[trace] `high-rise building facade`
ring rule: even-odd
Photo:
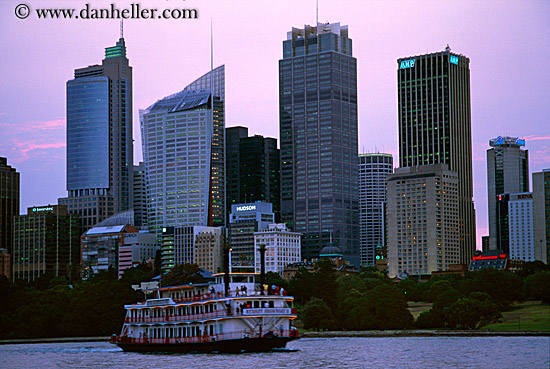
[[[124,235],[123,244],[120,244],[118,250],[118,275],[119,279],[123,277],[124,271],[136,265],[146,263],[157,256],[157,251],[160,251],[160,246],[155,235],[144,232],[137,233],[125,233]]]
[[[244,202],[241,198],[240,176],[239,171],[240,166],[239,145],[240,139],[248,137],[248,127],[237,126],[235,127],[230,127],[226,128],[225,140],[226,144],[226,197],[227,219],[228,221],[232,205]]]
[[[335,23],[319,23],[315,26],[306,26],[302,29],[292,28],[283,44],[283,57],[279,62],[279,90],[281,157],[281,217],[291,230],[303,234],[302,245],[302,257],[309,259],[318,257],[321,249],[332,240],[353,264],[359,265],[358,185],[357,157],[358,153],[357,88],[357,61],[352,55],[352,41],[348,36],[348,27]]]
[[[180,92],[159,100],[148,108],[140,112],[143,152],[147,185],[148,217],[149,230],[160,238],[163,228],[170,226],[223,226],[225,222],[224,104],[221,96],[215,95],[216,91],[224,92],[216,83],[223,83],[224,67],[222,66],[203,76]],[[198,81],[214,82],[214,89],[195,89],[189,87],[205,85]]]
[[[112,215],[132,208],[133,183],[132,179],[133,157],[132,120],[132,69],[126,56],[125,40],[121,37],[114,47],[106,48],[105,57],[101,64],[75,70],[74,79],[67,82],[67,185],[68,197],[59,200],[61,204],[67,205],[69,213],[79,213],[85,230]]]
[[[393,173],[393,158],[391,154],[377,153],[369,153],[367,154],[359,154],[359,214],[360,236],[360,248],[361,266],[374,266],[377,248],[382,249],[386,244],[385,213],[384,215],[385,204],[387,200],[386,193],[386,178]]]
[[[468,265],[476,249],[476,240],[475,211],[473,201],[470,84],[469,58],[460,54],[452,53],[449,47],[441,52],[400,58],[397,62],[398,93],[399,147],[399,167],[411,167],[441,163],[448,164],[449,170],[457,172],[459,183],[458,192],[461,254],[460,263]]]
[[[168,272],[177,265],[182,264],[197,264],[202,268],[212,273],[221,272],[223,265],[223,256],[224,238],[223,227],[191,226],[185,226],[183,227],[164,227],[162,234],[162,243],[161,247],[162,259],[162,272]]]
[[[227,205],[229,212],[232,205],[258,201],[272,203],[276,222],[280,221],[280,155],[276,138],[269,138],[258,135],[248,137],[248,127],[226,127],[226,166],[227,174],[226,178],[227,200]]]
[[[488,202],[489,238],[489,248],[493,250],[502,250],[500,236],[502,234],[499,230],[499,209],[497,208],[499,195],[507,193],[520,193],[529,191],[529,168],[528,151],[521,148],[525,147],[525,140],[515,137],[504,137],[500,136],[488,142],[492,149],[487,150],[487,180]]]
[[[13,225],[14,217],[19,215],[20,199],[20,175],[16,170],[16,169],[7,164],[7,158],[3,157],[0,157],[0,249],[6,249],[6,255],[11,254],[13,243]]]
[[[267,202],[272,204],[276,222],[280,220],[280,155],[276,139],[256,135],[251,137],[241,138],[239,141],[239,169],[240,203],[263,202]]]
[[[79,279],[80,257],[80,245],[81,223],[78,215],[68,213],[65,205],[48,205],[47,206],[29,207],[26,215],[15,216],[14,225],[13,258],[12,276],[14,280],[34,281],[44,275],[48,278],[57,277],[65,277],[70,281]]]
[[[447,164],[433,164],[426,166],[421,166],[397,168],[394,174],[388,177],[387,184],[388,208],[387,212],[388,226],[388,273],[390,277],[404,275],[425,275],[435,271],[447,271],[450,264],[460,264],[460,244],[458,191],[460,183],[456,172],[448,170]]]
[[[148,229],[147,216],[147,190],[145,172],[145,166],[143,162],[140,162],[138,165],[133,167],[133,198],[134,220],[134,225],[139,229],[146,230]]]
[[[523,193],[510,194],[510,198],[508,204],[509,246],[508,244],[508,251],[504,253],[511,259],[529,262],[535,261],[535,244],[533,224],[534,223],[533,214],[533,197],[532,193],[527,192]]]
[[[248,272],[254,272],[255,264],[254,233],[260,231],[267,229],[269,225],[274,223],[275,216],[273,212],[272,204],[268,203],[257,202],[253,203],[236,204],[231,206],[231,212],[228,226],[229,232],[229,245],[231,249],[231,266],[233,271]]]
[[[260,248],[263,244],[265,247],[265,272],[273,272],[278,273],[282,276],[285,268],[290,264],[301,262],[301,234],[289,231],[285,224],[280,223],[278,224],[270,224],[267,229],[254,233],[255,257],[255,273],[261,273],[261,259]]]
[[[532,181],[533,183],[533,201],[534,223],[535,259],[547,263],[550,261],[550,167],[540,172],[533,173]]]
[[[95,226],[86,231],[81,237],[81,256],[82,278],[87,279],[102,271],[106,271],[112,268],[118,272],[119,264],[119,257],[120,249],[124,247],[126,235],[131,234],[132,239],[136,233],[138,235],[138,231],[134,226],[128,225],[115,225],[113,226]]]

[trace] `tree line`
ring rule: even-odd
[[[527,263],[519,273],[511,273],[488,269],[468,273],[463,277],[456,275],[435,276],[426,282],[420,282],[414,279],[404,279],[397,283],[373,268],[367,268],[355,275],[336,275],[330,260],[322,260],[315,266],[315,271],[311,273],[305,269],[300,269],[288,283],[275,275],[271,275],[271,283],[278,284],[287,289],[290,295],[294,296],[300,312],[299,317],[306,329],[327,330],[374,330],[424,328],[476,329],[498,320],[513,303],[528,300],[540,300],[546,304],[550,304],[550,272],[548,266],[539,262]],[[408,301],[433,303],[432,308],[422,313],[415,322],[407,307]]]
[[[427,282],[419,282],[413,279],[406,279],[396,283],[380,272],[369,267],[356,275],[337,275],[330,260],[322,260],[317,263],[313,274],[302,267],[290,281],[283,280],[278,273],[266,273],[266,283],[284,288],[294,299],[299,312],[299,318],[307,329],[328,330],[370,330],[424,328],[475,329],[496,320],[515,301],[538,300],[550,305],[550,272],[545,264],[527,263],[521,272],[513,274],[490,269],[469,273],[464,277],[454,275],[433,277]],[[120,332],[125,316],[124,305],[145,300],[143,292],[134,290],[131,285],[150,280],[160,272],[144,265],[126,270],[120,281],[114,269],[101,272],[85,281],[78,281],[71,284],[64,278],[44,276],[31,283],[9,281],[5,276],[0,275],[0,339],[105,336]],[[162,277],[162,286],[203,282],[197,265],[181,265]],[[424,313],[415,321],[407,308],[407,301],[425,301],[434,303],[432,308]]]

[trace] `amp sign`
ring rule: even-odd
[[[401,69],[411,68],[415,66],[415,59],[409,59],[411,60],[406,60],[401,62],[400,66],[400,70]]]

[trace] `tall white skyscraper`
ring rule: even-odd
[[[362,266],[374,266],[375,262],[375,255],[377,246],[381,248],[385,246],[384,205],[387,199],[386,194],[386,178],[393,173],[393,158],[391,154],[377,153],[369,153],[367,154],[359,154],[359,213],[360,235],[360,257]]]
[[[147,187],[148,216],[149,230],[159,236],[163,228],[169,226],[224,226],[225,201],[224,116],[223,87],[224,83],[224,65],[203,76],[179,92],[158,101],[145,110],[140,111],[141,130]],[[210,81],[215,85],[212,89],[208,89]]]

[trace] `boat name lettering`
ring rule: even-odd
[[[170,304],[170,299],[156,299],[152,300],[147,300],[147,306],[158,306]]]
[[[244,315],[252,315],[271,314],[290,314],[292,309],[288,308],[253,308],[251,309],[244,309]]]

